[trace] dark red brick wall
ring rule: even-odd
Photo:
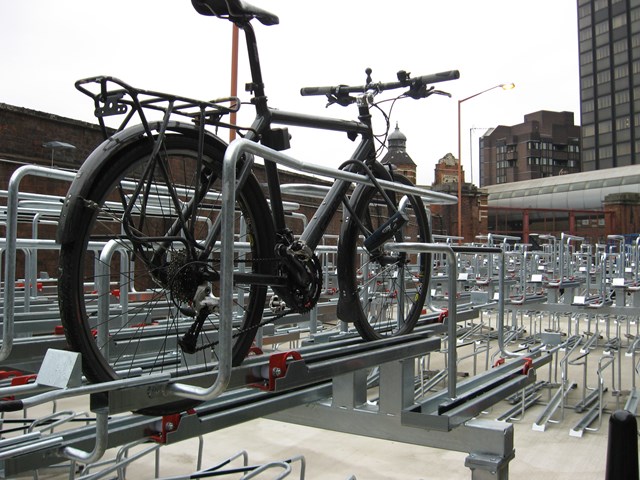
[[[54,153],[54,165],[66,168],[78,167],[82,161],[103,139],[99,126],[46,113],[3,104],[0,104],[0,158],[10,160],[47,165],[51,166],[51,150],[43,147],[43,144],[52,141],[60,141],[76,146],[74,150],[62,152],[58,151]]]
[[[604,201],[605,208],[608,212],[606,230],[607,235],[626,235],[637,234],[640,230],[640,194],[634,193],[620,193],[618,194],[611,194],[606,197]]]
[[[464,242],[472,242],[476,241],[476,236],[487,233],[488,229],[487,215],[481,211],[482,204],[486,204],[486,194],[482,193],[478,188],[470,184],[463,184],[462,193],[462,226],[461,231],[464,238]],[[458,204],[452,205],[434,205],[431,207],[432,219],[432,229],[434,234],[438,234],[450,236],[458,236]],[[445,183],[438,185],[433,184],[433,189],[439,192],[446,193],[450,195],[457,196],[457,183]]]

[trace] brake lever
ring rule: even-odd
[[[442,95],[451,98],[451,94],[447,92],[439,90],[435,90],[435,86],[428,87],[425,85],[421,85],[418,87],[413,87],[408,90],[404,95],[410,97],[414,99],[419,99],[426,98],[431,95],[434,94]]]
[[[327,108],[332,105],[336,103],[340,105],[345,107],[350,105],[356,102],[355,98],[349,95],[337,95],[333,93],[330,93],[326,95],[328,102],[325,108]]]
[[[328,101],[325,107],[326,108],[327,108],[337,102],[336,97],[332,94],[327,94],[326,96]]]
[[[434,88],[433,86],[427,88],[427,85],[420,83],[411,86],[407,92],[403,95],[410,97],[414,99],[420,99],[428,97],[433,92]]]

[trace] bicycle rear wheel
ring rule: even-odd
[[[352,197],[353,213],[357,220],[350,215],[343,225],[338,253],[339,259],[339,279],[340,295],[337,314],[343,321],[352,322],[365,340],[374,340],[408,333],[412,331],[419,319],[427,294],[431,268],[431,256],[427,254],[409,254],[387,248],[386,243],[407,241],[414,242],[431,242],[431,236],[426,211],[420,197],[410,196],[407,211],[409,221],[398,231],[383,245],[371,252],[364,247],[364,240],[386,222],[394,213],[382,196],[374,187],[359,187]],[[387,190],[387,196],[397,205],[401,196]],[[410,181],[400,175],[394,175],[394,180],[412,186]]]
[[[74,238],[62,244],[60,260],[59,292],[62,321],[70,347],[82,354],[83,372],[91,382],[101,382],[132,376],[162,372],[177,377],[212,369],[217,362],[215,345],[221,318],[212,307],[188,351],[181,345],[196,316],[194,300],[199,288],[209,288],[208,302],[214,302],[219,292],[219,247],[205,254],[203,244],[217,240],[216,221],[220,213],[222,158],[225,145],[205,142],[203,156],[199,157],[197,140],[183,135],[167,134],[158,155],[152,158],[152,143],[145,139],[106,159],[89,174],[77,176],[82,184],[72,188],[78,199],[65,215],[73,220]],[[273,256],[273,229],[269,210],[257,180],[251,174],[237,193],[234,268],[248,279],[251,273],[268,273],[268,263],[259,261]],[[264,308],[267,287],[248,283],[236,285],[233,350],[233,365],[240,364],[249,351]],[[190,407],[200,402],[185,400],[176,403],[143,409],[146,414],[167,414]],[[115,253],[110,259],[104,255],[110,245]]]

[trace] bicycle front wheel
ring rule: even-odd
[[[101,382],[137,375],[168,372],[177,377],[212,369],[217,362],[216,347],[220,318],[215,306],[219,288],[219,224],[223,143],[205,142],[201,156],[197,140],[183,135],[166,134],[158,153],[152,157],[152,143],[146,138],[108,157],[89,174],[77,176],[83,184],[74,189],[76,202],[65,215],[72,220],[74,233],[61,247],[59,289],[62,321],[70,347],[82,354],[83,372],[91,382]],[[250,174],[237,193],[236,207],[234,268],[247,283],[235,285],[233,326],[233,365],[241,364],[250,348],[265,305],[266,286],[250,284],[251,273],[268,274],[267,263],[259,261],[272,256],[273,229],[269,210],[257,180]],[[143,413],[164,414],[186,408],[199,402],[183,401],[176,404],[146,409]],[[209,307],[196,326],[199,294]]]
[[[340,293],[338,313],[342,320],[353,323],[362,337],[367,340],[373,340],[410,333],[419,319],[427,294],[431,268],[431,256],[427,254],[409,254],[387,248],[386,243],[393,242],[431,242],[431,237],[426,212],[422,201],[419,197],[411,196],[406,211],[408,222],[385,243],[372,251],[368,251],[364,245],[364,240],[381,227],[395,213],[378,190],[372,187],[360,187],[352,197],[353,212],[345,222],[341,233],[339,251],[339,281]],[[397,205],[400,199],[394,192],[386,191],[388,198]],[[394,175],[394,180],[412,186],[410,181],[399,175]]]

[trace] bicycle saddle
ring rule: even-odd
[[[263,24],[268,26],[279,24],[279,19],[276,15],[257,7],[251,5],[241,0],[192,0],[192,4],[198,13],[209,16],[216,16],[226,18],[232,21],[248,21],[256,18]]]

